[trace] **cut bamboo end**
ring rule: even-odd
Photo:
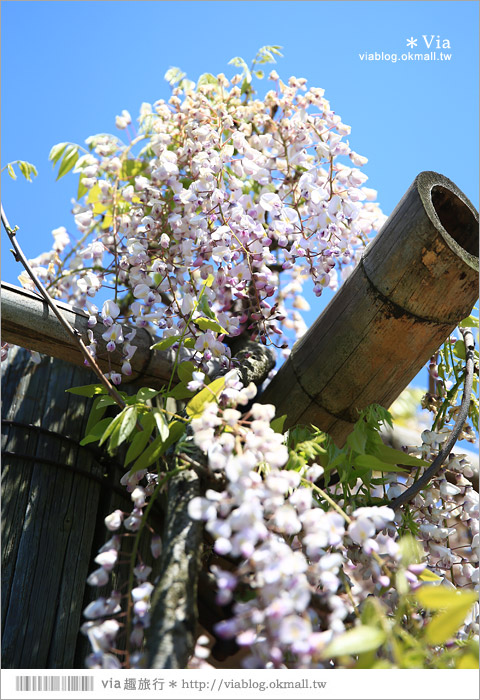
[[[478,214],[466,196],[448,178],[433,172],[422,172],[415,180],[375,239],[367,248],[359,264],[328,306],[301,340],[295,345],[289,358],[263,393],[262,402],[275,404],[278,415],[287,414],[286,426],[309,422],[329,433],[339,446],[343,444],[361,410],[373,402],[388,408],[464,317],[468,316],[478,296]]]

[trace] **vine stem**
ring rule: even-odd
[[[430,466],[417,481],[398,497],[389,504],[393,509],[397,509],[401,506],[410,501],[431,481],[438,472],[453,448],[460,434],[468,414],[472,390],[475,361],[474,354],[474,338],[470,329],[466,328],[459,328],[464,340],[466,352],[466,365],[464,391],[459,413],[451,434],[445,446],[439,453]]]
[[[82,339],[79,331],[72,326],[63,315],[48,292],[31,267],[18,241],[16,234],[18,227],[12,228],[9,223],[2,205],[1,208],[1,220],[8,236],[13,246],[14,250],[12,251],[16,261],[21,263],[32,280],[41,295],[51,310],[58,319],[65,330],[69,334],[80,349],[88,364],[97,376],[99,380],[112,398],[122,409],[126,406],[126,402],[101,370],[93,356]]]
[[[126,627],[126,662],[128,668],[130,653],[130,639],[132,619],[132,608],[131,593],[133,586],[134,571],[141,535],[151,509],[159,493],[165,484],[172,478],[182,471],[186,469],[186,466],[175,468],[159,481],[153,492],[142,516],[141,522],[136,534],[130,558],[129,575],[127,591],[127,604]]]

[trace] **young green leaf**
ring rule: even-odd
[[[406,470],[394,464],[390,464],[380,460],[376,457],[372,455],[361,454],[356,456],[353,461],[353,464],[358,467],[374,471],[391,472],[406,472]]]
[[[373,451],[374,456],[384,462],[391,464],[396,464],[419,467],[424,466],[429,466],[430,462],[413,456],[408,455],[400,450],[397,450],[381,443],[382,444],[375,444]]]
[[[98,394],[106,394],[106,388],[99,384],[93,384],[77,387],[73,387],[65,391],[73,394],[82,396],[91,397]]]
[[[437,613],[429,623],[426,629],[425,634],[426,640],[431,644],[436,645],[444,643],[454,636],[464,621],[469,611],[473,604],[479,598],[474,592],[469,592],[475,594],[475,599],[466,599],[454,606],[449,606],[448,609]]]
[[[228,334],[228,331],[219,324],[215,319],[210,318],[198,317],[200,318],[194,319],[194,323],[203,331],[210,330],[220,333],[224,334]]]
[[[183,421],[173,420],[169,425],[169,434],[164,444],[163,449],[164,453],[170,446],[179,441],[179,440],[186,431],[186,425]]]
[[[479,326],[479,318],[472,315],[471,315],[459,322],[459,327],[461,327],[466,328],[464,327],[473,328],[478,328]]]
[[[386,641],[386,634],[384,630],[377,627],[362,625],[346,632],[335,639],[328,645],[324,653],[325,658],[347,655],[358,654],[377,649]]]
[[[459,607],[465,607],[467,611],[479,597],[475,591],[461,591],[441,585],[438,586],[424,585],[415,592],[415,599],[424,607],[431,610],[438,610],[449,609]]]
[[[128,449],[125,458],[125,467],[139,456],[145,449],[155,426],[155,420],[152,413],[148,412],[141,417],[140,421],[143,427],[143,431],[136,432]]]
[[[278,417],[273,420],[272,421],[270,425],[274,432],[281,434],[283,433],[284,425],[287,417],[287,413],[283,415]]]
[[[152,389],[153,388],[143,387],[137,393],[137,400],[140,402],[145,402],[152,399],[160,393],[160,391]]]
[[[192,373],[196,370],[196,366],[190,361],[184,361],[179,364],[177,368],[177,374],[180,380],[184,384],[186,384],[192,380]]]
[[[51,148],[48,159],[52,161],[54,166],[62,156],[65,150],[68,145],[65,141],[61,143],[57,144]]]
[[[74,145],[69,145],[66,149],[61,162],[60,165],[56,180],[58,180],[70,171],[74,166],[79,157],[78,147]]]
[[[120,426],[118,439],[115,445],[117,447],[130,437],[130,435],[135,428],[137,420],[137,410],[136,406],[129,406],[122,411],[123,417]]]
[[[122,415],[123,411],[116,416],[115,416],[104,432],[99,442],[99,446],[105,443],[108,438],[110,438],[113,433],[120,425],[122,419]]]
[[[186,407],[187,414],[193,418],[201,416],[204,408],[206,404],[214,400],[216,400],[225,387],[225,377],[220,377],[216,379],[203,389],[195,396],[189,402]]]
[[[161,437],[157,436],[140,455],[136,460],[129,472],[134,473],[142,469],[145,469],[157,460],[164,450],[164,443]]]
[[[158,432],[162,440],[165,441],[168,437],[169,433],[169,429],[163,413],[158,409],[154,409],[153,414],[156,424]]]
[[[182,337],[181,335],[171,336],[167,337],[156,343],[151,346],[150,349],[165,350],[171,347],[176,343],[180,341]]]
[[[172,389],[171,389],[168,395],[174,399],[179,400],[189,399],[193,397],[196,393],[187,389],[186,385],[182,382],[178,384]]]
[[[92,442],[98,441],[110,423],[114,419],[110,417],[99,421],[88,431],[86,431],[86,436],[78,443],[82,446],[86,445]]]

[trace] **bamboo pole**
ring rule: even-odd
[[[312,423],[330,434],[338,445],[342,445],[351,430],[360,410],[374,402],[388,407],[428,361],[462,319],[469,315],[478,295],[478,214],[464,194],[448,178],[433,172],[422,172],[415,180],[373,242],[369,245],[355,270],[308,332],[296,343],[289,358],[262,395],[261,402],[275,404],[278,415],[287,414],[286,427],[301,423]]]

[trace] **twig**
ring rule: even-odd
[[[466,349],[466,366],[464,392],[458,416],[451,434],[445,446],[440,452],[430,466],[418,480],[414,484],[398,497],[389,504],[393,509],[397,509],[401,506],[410,501],[429,483],[438,472],[453,448],[460,434],[468,414],[472,390],[472,386],[474,370],[474,340],[472,332],[468,329],[461,329]]]
[[[42,283],[38,278],[34,272],[25,256],[16,236],[17,227],[13,229],[10,226],[2,205],[1,208],[1,219],[7,234],[12,244],[14,249],[13,253],[16,261],[21,263],[51,310],[55,315],[69,335],[73,338],[91,368],[97,376],[102,384],[107,390],[109,394],[122,409],[127,405],[119,393],[107,378],[98,365],[95,359],[83,341],[78,330],[73,327],[65,318],[58,308]]]

